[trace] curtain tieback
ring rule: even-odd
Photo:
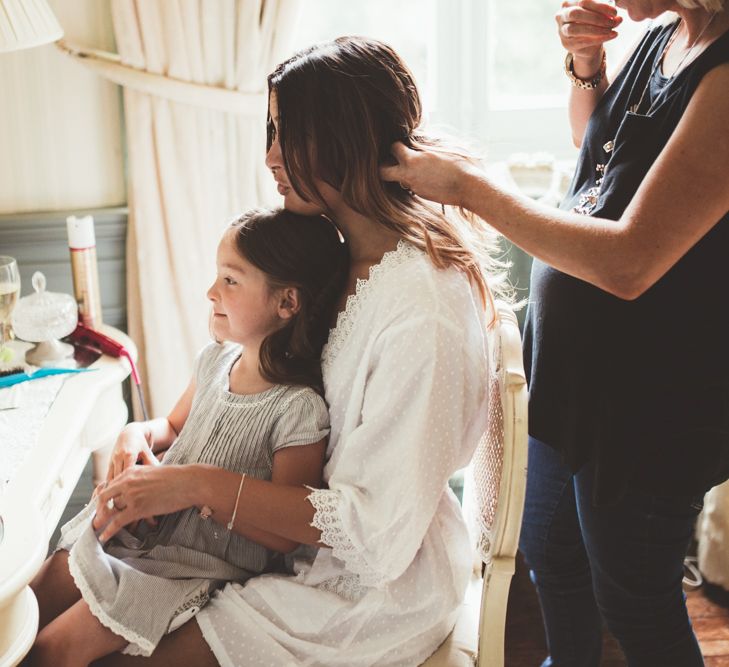
[[[133,67],[122,62],[119,54],[74,46],[60,39],[56,44],[59,49],[80,63],[112,82],[127,88],[180,103],[228,113],[241,114],[262,117],[266,113],[267,94],[263,92],[248,93],[213,85],[204,84],[187,81]]]

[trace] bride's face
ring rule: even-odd
[[[317,189],[324,199],[326,206],[315,200],[309,201],[304,200],[294,189],[291,185],[289,177],[286,172],[278,136],[279,117],[277,100],[275,93],[270,93],[269,110],[273,126],[273,138],[265,160],[266,166],[270,169],[277,184],[278,191],[284,198],[283,204],[286,209],[298,214],[309,215],[330,214],[332,209],[340,198],[339,192],[324,182],[318,179],[313,179]]]

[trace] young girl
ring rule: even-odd
[[[167,418],[129,424],[117,440],[108,479],[133,475],[136,461],[158,464],[154,454],[165,450],[162,467],[202,462],[238,473],[240,478],[231,522],[220,523],[211,507],[192,507],[125,528],[103,545],[91,525],[95,502],[64,526],[58,548],[70,551],[68,566],[81,599],[54,619],[41,633],[59,633],[85,615],[87,642],[95,647],[92,655],[77,645],[76,665],[119,650],[132,654],[150,655],[163,635],[179,627],[206,603],[212,591],[228,581],[240,582],[275,567],[275,552],[290,552],[298,543],[252,527],[230,531],[247,476],[283,484],[320,486],[329,415],[322,394],[320,359],[336,299],[342,289],[349,259],[335,227],[325,218],[298,215],[285,211],[254,211],[241,216],[225,233],[218,247],[216,280],[207,293],[212,303],[212,332],[216,340],[201,351],[196,360],[191,383]],[[41,573],[34,587],[41,606],[41,624],[50,621],[46,602],[50,587],[58,583]],[[125,508],[124,497],[115,499],[113,506],[120,510]],[[45,663],[40,651],[34,652],[38,663]]]

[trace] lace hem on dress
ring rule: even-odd
[[[355,574],[339,575],[335,578],[327,580],[318,585],[318,588],[334,593],[340,597],[352,602],[356,602],[362,598],[368,589],[361,584],[359,576]]]
[[[150,656],[155,648],[155,644],[130,629],[123,626],[107,614],[88,585],[76,562],[74,551],[72,549],[68,560],[69,570],[76,586],[79,590],[90,611],[99,621],[103,625],[130,643],[123,649],[122,653],[130,655],[140,655],[146,657]]]
[[[347,569],[356,576],[362,589],[369,587],[380,588],[386,583],[386,579],[367,564],[360,551],[354,546],[346,533],[339,514],[339,494],[335,491],[324,489],[311,489],[312,491],[307,498],[314,508],[315,512],[311,525],[321,531],[321,542],[332,548],[332,552],[334,557],[344,562]],[[347,590],[355,588],[351,582],[333,580],[331,586],[338,589],[333,591],[340,594],[339,589]],[[357,590],[358,596],[362,592]]]

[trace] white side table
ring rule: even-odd
[[[51,536],[90,455],[94,455],[94,474],[96,478],[105,475],[108,457],[119,432],[127,420],[127,408],[122,396],[122,381],[131,373],[127,360],[102,355],[91,367],[98,371],[70,376],[64,384],[44,420],[36,445],[13,476],[0,499],[0,659],[0,667],[11,667],[18,664],[31,647],[37,632],[38,620],[37,602],[28,584],[39,570],[46,556]],[[136,347],[124,333],[110,327],[104,327],[102,331],[125,346],[136,360]]]

